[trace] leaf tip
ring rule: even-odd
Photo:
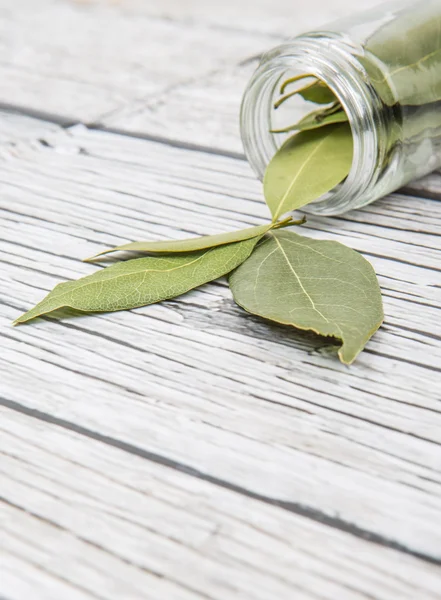
[[[40,316],[40,314],[36,314],[34,310],[35,307],[28,311],[24,313],[23,313],[12,322],[12,326],[14,327],[22,325],[34,319],[39,316]]]
[[[104,255],[111,252],[111,250],[105,250],[92,256],[81,260],[83,261],[81,262],[90,263],[95,261]]]
[[[358,355],[358,354],[354,356],[348,357],[345,356],[343,349],[343,344],[338,351],[338,357],[341,363],[345,365],[346,366],[350,366],[355,360]]]
[[[13,321],[11,325],[14,327],[18,326],[24,323],[25,322],[23,319],[23,318],[26,313],[25,313]]]

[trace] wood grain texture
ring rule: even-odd
[[[339,599],[437,598],[441,579],[441,570],[437,567],[335,530],[327,530],[325,544],[321,524],[203,481],[190,478],[184,474],[58,426],[0,409],[0,448],[3,501],[0,505],[4,559],[1,563],[2,591],[11,600],[31,597],[39,600],[101,598],[189,600],[199,598],[221,600],[230,597],[253,600],[304,598],[313,599]],[[24,574],[18,588],[15,583],[18,567]]]
[[[159,94],[150,101],[142,100],[138,102],[129,103],[121,109],[101,119],[100,124],[109,129],[151,136],[158,136],[165,139],[174,140],[222,151],[234,155],[243,156],[243,148],[240,136],[239,117],[241,100],[246,86],[258,64],[259,60],[255,58],[242,65],[233,65],[208,76],[203,81],[197,80],[184,86],[178,86],[170,93]]]
[[[276,37],[291,36],[318,26],[346,15],[349,7],[353,10],[355,6],[350,6],[347,0],[334,0],[328,3],[321,0],[311,0],[307,3],[295,2],[291,0],[278,0],[277,7],[269,0],[256,0],[251,4],[234,0],[225,0],[221,2],[208,2],[204,0],[187,0],[183,1],[169,0],[161,0],[161,2],[145,2],[145,0],[63,0],[72,4],[89,7],[113,6],[123,14],[152,16],[171,19],[188,23],[201,22],[219,28],[271,34]],[[378,0],[359,0],[355,9],[359,11],[369,9],[378,5]]]
[[[37,5],[34,0],[21,0],[19,11],[14,0],[3,0],[0,9],[0,75],[2,82],[0,93],[0,103],[49,113],[59,117],[90,122],[131,102],[143,99],[147,101],[159,93],[204,77],[227,64],[234,64],[251,55],[262,52],[273,43],[273,38],[264,34],[218,29],[205,23],[176,21],[168,18],[161,19],[131,11],[126,12],[108,3],[93,8],[64,0],[40,0]]]
[[[37,118],[4,110],[0,110],[0,146],[12,146],[19,142],[37,140],[47,134],[59,131],[59,126],[51,122],[44,121]]]
[[[436,174],[362,210],[337,218],[310,217],[304,234],[341,241],[364,253],[378,271],[385,302],[386,322],[353,367],[341,366],[324,340],[254,318],[235,307],[225,281],[215,282],[173,301],[123,313],[39,321],[29,326],[13,329],[10,322],[59,282],[99,269],[80,260],[107,247],[137,239],[173,239],[259,225],[268,217],[260,186],[243,158],[237,123],[242,92],[262,52],[292,35],[350,10],[348,0],[314,1],[293,7],[292,1],[242,3],[230,0],[215,4],[198,0],[40,0],[3,1],[0,7],[1,90],[0,135],[0,405],[1,552],[0,562],[0,600],[176,599],[263,600],[374,598],[388,600],[439,597],[441,582],[441,399],[439,388],[441,359],[440,290],[441,177]],[[69,127],[79,120],[95,125]]]
[[[404,188],[405,192],[415,195],[419,195],[436,200],[441,200],[441,170],[428,175],[422,179],[411,182]]]
[[[165,4],[106,0],[102,1],[42,0],[37,6],[33,0],[22,0],[18,11],[14,0],[5,0],[0,7],[0,75],[2,79],[0,106],[18,108],[60,122],[97,122],[109,128],[192,143],[242,155],[238,114],[243,91],[257,63],[252,57],[269,49],[286,38],[318,25],[316,8],[310,4],[297,7],[293,16],[292,2],[283,0],[275,16],[268,0],[260,0],[251,11],[236,2],[225,2],[215,7],[200,0],[182,3],[170,0]],[[338,0],[323,6],[321,0],[315,0],[320,6],[320,17],[322,22],[345,15],[348,0]],[[359,10],[375,7],[377,0],[363,0]],[[9,128],[15,124],[5,117],[1,120]],[[18,121],[16,138],[21,139]],[[425,184],[414,189],[419,192]]]
[[[369,536],[434,561],[440,560],[441,529],[432,525],[441,521],[440,484],[441,450],[440,441],[439,370],[441,351],[439,270],[441,265],[437,245],[440,207],[435,201],[396,195],[341,218],[311,218],[304,230],[309,235],[342,241],[362,252],[374,263],[384,291],[386,322],[354,366],[346,369],[326,353],[322,340],[257,320],[235,307],[225,283],[210,284],[175,301],[124,313],[38,323],[13,329],[7,325],[20,312],[41,298],[56,282],[91,272],[96,268],[78,260],[107,246],[142,237],[151,239],[179,237],[262,223],[267,213],[258,184],[244,161],[78,127],[47,136],[43,145],[20,144],[9,156],[4,152],[1,175],[2,328],[4,353],[0,365],[3,398],[43,411],[179,463],[183,470],[191,469],[296,511],[301,506],[329,522],[329,527],[352,527],[355,536]]]

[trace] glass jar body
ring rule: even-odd
[[[269,131],[281,126],[280,114],[272,109],[281,84],[288,77],[308,74],[325,82],[338,98],[347,114],[352,131],[354,144],[354,157],[351,171],[345,181],[325,196],[304,208],[313,213],[336,214],[360,207],[439,167],[441,162],[441,6],[439,0],[426,0],[417,2],[382,5],[376,9],[326,26],[317,31],[300,36],[266,53],[244,93],[241,112],[241,130],[246,156],[261,179],[268,162],[286,138],[286,134],[274,134]],[[290,118],[300,117],[310,106],[294,107]]]

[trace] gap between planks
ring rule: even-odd
[[[205,481],[214,485],[295,514],[312,520],[327,526],[350,534],[364,540],[420,559],[428,563],[441,566],[441,558],[415,551],[393,540],[385,538],[371,531],[366,530],[336,517],[331,517],[315,509],[293,502],[288,502],[265,496],[197,470],[190,466],[172,460],[165,457],[102,434],[79,425],[12,401],[0,397],[0,405],[12,410],[46,423],[51,424],[118,449],[135,456],[175,470],[192,477]]]
[[[186,475],[92,440],[41,421],[37,425],[27,417],[2,408],[2,445],[5,504],[0,506],[5,525],[3,541],[6,548],[15,552],[15,556],[62,580],[58,594],[43,594],[46,583],[40,572],[32,596],[39,600],[71,599],[73,595],[66,595],[66,584],[102,598],[113,597],[117,581],[124,582],[124,597],[180,600],[197,597],[221,600],[226,598],[265,600],[270,597],[291,599],[294,584],[298,597],[328,599],[394,598],[436,597],[440,576],[438,567],[353,537],[310,520],[200,480],[192,482]],[[51,559],[53,545],[59,548],[58,560]],[[11,582],[15,589],[23,583]],[[7,577],[9,564],[4,562]],[[23,572],[29,576],[29,567]]]
[[[26,120],[31,119],[41,124],[42,128],[53,125],[67,131],[78,126],[84,126],[89,130],[109,133],[130,138],[159,143],[169,147],[214,155],[243,161],[247,160],[245,154],[241,152],[194,142],[190,139],[169,137],[165,135],[152,134],[142,131],[137,132],[129,128],[118,127],[99,122],[87,123],[73,121],[69,118],[29,108],[0,103],[0,122],[2,117],[2,112],[9,117]],[[441,174],[436,171],[419,180],[408,183],[396,192],[406,196],[437,200],[441,200]],[[44,145],[50,146],[44,135],[37,141]],[[16,141],[11,139],[10,144]]]

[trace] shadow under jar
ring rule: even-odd
[[[316,31],[298,36],[266,53],[248,85],[243,98],[241,112],[241,134],[246,155],[257,176],[262,179],[267,165],[276,151],[290,134],[276,134],[269,131],[279,128],[282,116],[273,107],[283,80],[300,75],[310,75],[324,82],[336,95],[347,115],[352,130],[354,154],[351,170],[347,178],[332,191],[305,207],[305,211],[325,215],[340,214],[351,209],[359,208],[436,169],[441,166],[441,0],[384,4],[370,11],[337,21]],[[296,121],[312,108],[299,97],[299,105],[290,104],[291,115]]]

